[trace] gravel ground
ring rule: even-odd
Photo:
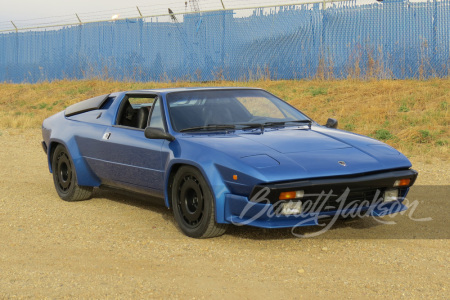
[[[395,216],[396,225],[383,225],[372,219],[338,222],[332,230],[317,238],[301,239],[293,236],[289,230],[265,230],[248,227],[233,227],[223,237],[206,240],[189,239],[176,230],[171,211],[158,204],[98,190],[92,200],[69,204],[59,199],[55,191],[40,144],[40,130],[1,130],[0,167],[0,298],[241,298],[245,299],[282,297],[293,298],[327,297],[331,298],[390,297],[448,299],[450,295],[448,286],[450,251],[448,218],[449,178],[449,163],[431,159],[413,160],[413,165],[420,173],[416,186],[412,188],[410,199],[420,202],[414,218],[432,217],[434,221],[422,222],[413,221],[406,214]],[[317,229],[307,228],[299,231],[303,233]]]

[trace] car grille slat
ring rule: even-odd
[[[346,189],[337,191],[333,190],[311,191],[305,191],[305,194],[310,195],[323,195],[319,196],[305,197],[302,201],[306,207],[311,207],[311,212],[319,212],[334,211],[340,208],[353,207],[360,207],[363,201],[367,202],[368,201],[371,205],[376,203],[383,195],[385,189],[373,189],[352,191],[352,190],[349,191],[347,196],[345,198]],[[310,201],[310,203],[306,202]]]

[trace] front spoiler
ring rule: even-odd
[[[387,202],[382,202],[376,205],[354,209],[347,209],[314,213],[310,213],[291,216],[280,215],[274,212],[272,204],[259,203],[248,201],[247,197],[228,194],[225,200],[225,220],[235,225],[241,226],[246,225],[263,228],[288,228],[304,226],[311,226],[320,225],[320,220],[338,215],[345,216],[366,216],[379,217],[400,212],[408,208],[399,201]]]

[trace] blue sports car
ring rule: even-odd
[[[172,209],[179,229],[189,237],[206,238],[222,235],[230,224],[272,228],[318,225],[321,217],[352,216],[357,212],[372,216],[379,216],[399,212],[406,209],[402,202],[417,176],[408,159],[392,147],[373,139],[337,129],[337,121],[329,118],[326,125],[321,126],[287,103],[266,91],[254,88],[175,88],[122,92],[98,96],[75,104],[44,120],[42,127],[43,139],[42,143],[59,197],[67,201],[85,200],[92,196],[93,189],[105,187],[130,191],[163,199],[166,206]]]

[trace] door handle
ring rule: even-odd
[[[111,132],[107,132],[105,133],[104,133],[103,137],[101,138],[105,140],[109,140],[109,139],[111,135]]]

